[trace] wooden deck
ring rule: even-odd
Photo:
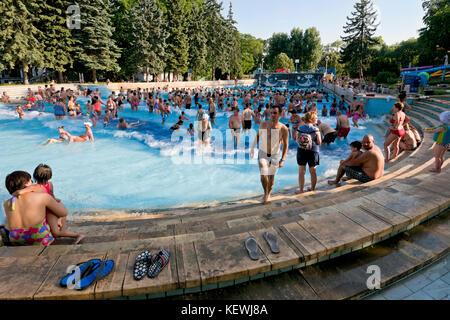
[[[154,212],[140,212],[135,219],[126,218],[127,212],[102,212],[88,221],[77,218],[68,225],[71,230],[81,232],[88,236],[82,245],[73,246],[66,242],[46,248],[34,247],[0,247],[0,299],[102,299],[126,297],[143,297],[152,298],[192,293],[220,288],[300,269],[362,249],[406,231],[443,212],[450,206],[448,159],[441,175],[432,174],[427,170],[433,165],[432,136],[427,135],[419,149],[401,156],[399,160],[390,165],[383,178],[364,185],[353,181],[339,188],[330,189],[324,186],[319,191],[295,197],[291,189],[279,193],[271,204],[265,206],[252,199],[204,208],[169,210]],[[113,272],[88,290],[76,291],[60,288],[58,284],[68,266],[94,258],[112,259],[116,262]],[[147,278],[138,282],[132,279],[132,270],[135,257],[143,250],[149,250],[155,253],[164,248],[171,252],[170,263],[155,280]],[[429,109],[422,113],[419,106],[410,113],[419,129],[436,125],[439,112]],[[258,240],[260,260],[256,261],[249,260],[243,241],[251,235]],[[278,235],[281,253],[276,255],[272,254],[262,235],[266,230]]]

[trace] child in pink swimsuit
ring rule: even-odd
[[[35,170],[33,176],[37,184],[28,187],[19,191],[18,193],[19,195],[30,192],[45,192],[53,197],[54,197],[53,190],[53,185],[49,181],[52,177],[52,171],[50,167],[41,163]],[[55,238],[66,237],[73,238],[77,239],[74,244],[78,244],[86,236],[72,232],[66,230],[66,218],[59,218],[52,213],[51,211],[47,210],[46,213],[46,218],[47,222],[50,227],[51,232]],[[54,198],[59,202],[61,200]]]

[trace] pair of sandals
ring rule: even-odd
[[[259,260],[258,248],[258,244],[255,238],[254,237],[250,237],[245,240],[245,246],[248,252],[249,256],[252,260]],[[279,245],[277,237],[273,234],[269,232],[264,232],[263,237],[266,241],[268,244],[270,248],[272,253],[276,254],[280,253]]]
[[[138,281],[142,280],[146,275],[150,278],[156,278],[157,276],[168,263],[169,262],[170,254],[167,250],[162,250],[156,255],[152,256],[152,252],[146,251],[138,255],[136,258],[134,266],[134,280]]]
[[[76,290],[84,290],[90,287],[98,281],[104,278],[110,274],[115,264],[113,260],[103,261],[99,259],[93,259],[88,261],[80,263],[75,266],[70,273],[68,273],[62,278],[60,282],[60,286],[63,287]]]

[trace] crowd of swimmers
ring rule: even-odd
[[[172,91],[157,89],[120,90],[117,96],[114,91],[104,102],[98,89],[94,91],[88,89],[75,93],[71,90],[56,90],[52,85],[36,92],[29,91],[25,108],[43,110],[46,106],[38,101],[52,102],[56,119],[60,120],[67,116],[84,118],[85,133],[79,136],[73,135],[60,126],[58,139],[48,139],[45,144],[95,141],[92,129],[104,114],[104,124],[110,124],[113,119],[118,121],[116,128],[126,130],[143,124],[139,122],[129,123],[119,116],[119,112],[124,111],[124,103],[129,103],[133,112],[138,111],[144,102],[149,113],[160,115],[163,125],[174,109],[180,111],[178,122],[169,129],[176,131],[184,127],[189,135],[197,134],[202,145],[208,146],[218,110],[231,113],[227,124],[235,142],[239,144],[240,134],[256,126],[258,131],[250,150],[250,157],[254,157],[257,146],[261,181],[264,192],[262,203],[270,202],[277,171],[284,166],[291,139],[296,141],[299,187],[294,193],[299,194],[305,192],[305,174],[308,167],[311,177],[311,185],[306,191],[315,191],[317,183],[316,167],[320,165],[320,146],[328,146],[336,140],[347,139],[353,121],[353,127],[358,127],[358,121],[367,117],[365,110],[367,100],[361,101],[355,98],[347,105],[343,96],[338,101],[334,98],[329,111],[325,105],[319,110],[318,103],[330,101],[328,92],[320,90],[277,90],[262,88],[177,89]],[[52,169],[42,164],[34,172],[35,186],[31,180],[31,176],[25,172],[14,172],[6,177],[6,186],[12,197],[4,205],[12,242],[19,244],[49,244],[57,237],[73,237],[78,244],[84,236],[65,230],[67,211],[62,203],[54,197],[53,185],[49,182]],[[415,150],[421,142],[420,134],[411,124],[407,115],[406,93],[402,93],[394,104],[384,145],[384,152],[377,146],[372,135],[365,135],[363,140],[350,143],[350,156],[341,162],[335,179],[327,182],[331,185],[338,185],[344,180],[355,179],[364,183],[379,179],[384,175],[385,163],[396,159],[402,150],[408,151]],[[441,115],[441,126],[424,130],[424,133],[435,133],[435,165],[432,172],[441,172],[444,156],[450,145],[450,111]],[[184,121],[190,121],[184,111],[196,108],[197,129],[191,122],[188,126]],[[76,96],[90,97],[85,115],[81,109]],[[319,114],[324,117],[336,117],[336,128],[319,120]],[[239,107],[239,99],[243,100],[243,111]],[[163,99],[163,93],[167,93],[167,99]],[[26,230],[22,226],[33,226]]]

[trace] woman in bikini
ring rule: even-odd
[[[398,156],[399,152],[399,146],[401,139],[405,134],[405,130],[403,126],[405,122],[406,116],[403,110],[404,106],[401,102],[394,103],[394,112],[393,116],[390,121],[391,126],[390,128],[390,132],[385,141],[384,147],[385,153],[385,157],[387,162],[393,160]],[[393,145],[393,153],[391,158],[390,156],[390,146]]]
[[[92,129],[91,130],[92,124],[89,122],[85,122],[87,123],[84,123],[86,130],[84,134],[79,136],[70,136],[71,138],[69,143],[74,142],[83,142],[90,141],[95,142],[93,134]]]

